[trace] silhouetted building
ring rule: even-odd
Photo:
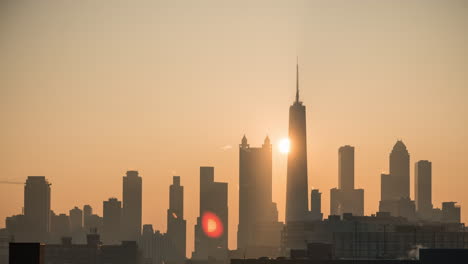
[[[9,264],[44,264],[45,262],[44,250],[44,246],[39,243],[9,243]]]
[[[19,215],[14,215],[10,217],[6,217],[5,221],[5,225],[8,232],[13,238],[15,242],[24,242],[28,241],[29,237],[29,234],[27,233],[25,217],[25,216],[21,214]]]
[[[91,206],[89,205],[84,205],[83,210],[83,225],[86,232],[89,232],[92,227],[93,229],[93,226],[90,226],[90,218],[93,213],[93,210]]]
[[[119,245],[101,245],[99,234],[87,234],[87,244],[73,244],[70,238],[63,239],[61,244],[48,244],[44,246],[45,263],[48,264],[111,264],[139,264],[139,254],[137,245],[135,241],[124,241]]]
[[[184,187],[180,183],[180,176],[173,176],[173,184],[169,188],[169,208],[167,212],[167,237],[169,241],[170,247],[166,253],[166,263],[184,263],[186,258],[186,221],[184,218]]]
[[[317,189],[313,189],[311,192],[311,206],[310,219],[313,220],[322,220],[323,218],[323,214],[321,210],[321,197],[322,193]]]
[[[389,164],[390,170],[390,174],[385,176],[386,180],[382,179],[382,194],[381,200],[398,200],[402,198],[409,198],[410,169],[409,168],[410,158],[409,154],[405,145],[402,141],[397,141],[390,155],[390,160]]]
[[[50,185],[44,176],[28,176],[24,189],[24,211],[26,226],[26,230],[28,234],[28,242],[42,242],[47,240],[50,230],[51,214],[50,216],[51,192]]]
[[[155,250],[154,249],[154,233],[153,226],[150,224],[144,224],[143,227],[142,235],[140,244],[140,248],[142,252],[142,259],[144,264],[149,263],[149,264],[153,264],[153,254]]]
[[[71,231],[73,232],[77,230],[81,230],[83,226],[83,214],[82,210],[77,207],[74,207],[73,209],[69,211],[70,223]]]
[[[432,219],[433,206],[432,203],[432,163],[426,160],[420,160],[415,165],[415,194],[416,210],[418,215],[421,219],[428,220]]]
[[[381,213],[382,212],[388,212],[393,216],[399,216],[404,217],[410,221],[415,221],[416,219],[416,209],[415,202],[411,200],[408,198],[401,198],[398,200],[392,200],[380,201],[379,208]]]
[[[389,212],[394,216],[402,216],[414,221],[416,215],[415,209],[416,207],[414,201],[411,201],[409,193],[410,173],[409,167],[410,157],[405,144],[401,141],[397,141],[390,155],[390,174],[381,174],[381,200],[379,206],[379,212]]]
[[[200,215],[197,219],[197,223],[195,227],[195,249],[192,255],[192,259],[206,259],[211,258],[221,260],[227,259],[228,241],[228,183],[214,182],[214,167],[200,167]]]
[[[305,220],[308,213],[308,182],[307,159],[306,121],[306,108],[300,100],[299,102],[299,70],[297,65],[296,88],[296,99],[292,106],[289,109],[289,130],[290,150],[288,155],[287,170],[287,182],[286,205],[286,223]]]
[[[69,215],[71,234],[72,237],[74,242],[80,244],[80,243],[84,243],[86,239],[86,236],[83,227],[83,211],[77,207],[75,207],[69,211]]]
[[[108,201],[103,201],[103,230],[102,234],[103,238],[103,244],[119,244],[121,240],[121,219],[122,213],[121,202],[114,198],[109,198]]]
[[[127,171],[126,176],[123,177],[123,197],[122,220],[122,230],[123,240],[138,241],[141,234],[142,216],[142,178],[138,175],[138,171]]]
[[[354,215],[360,216],[364,215],[364,189],[354,189],[354,147],[347,145],[339,148],[339,159],[338,186],[340,187],[331,189],[330,194],[330,215],[341,215],[345,213],[351,213]]]
[[[460,223],[461,219],[461,210],[460,206],[456,205],[456,202],[443,202],[442,205],[442,221],[448,223]]]
[[[61,214],[57,215],[52,211],[51,212],[51,236],[50,241],[54,243],[58,243],[60,242],[62,237],[67,237],[71,236],[71,233],[70,220],[69,216],[65,214]]]
[[[270,248],[270,251],[277,251],[274,256],[278,254],[278,250],[280,245],[280,229],[275,230],[274,226],[278,227],[278,214],[276,204],[272,202],[272,147],[268,137],[265,138],[264,143],[261,148],[252,148],[247,142],[245,134],[239,146],[239,221],[237,237],[238,237],[237,244],[238,249],[245,253],[246,257],[273,256],[265,254],[265,248]]]

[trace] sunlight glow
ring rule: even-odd
[[[278,145],[279,149],[279,150],[281,153],[285,153],[285,154],[289,153],[290,149],[290,142],[289,138],[284,138],[280,140]]]

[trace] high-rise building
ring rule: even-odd
[[[56,215],[52,210],[51,213],[51,234],[50,239],[51,241],[56,242],[60,241],[64,237],[70,237],[71,233],[70,220],[69,216],[65,214],[60,214]]]
[[[24,212],[27,231],[29,234],[29,242],[42,242],[46,240],[50,231],[51,212],[50,208],[51,200],[51,191],[50,184],[44,176],[28,176],[24,189]]]
[[[448,223],[460,223],[461,221],[461,210],[460,206],[456,205],[456,202],[443,202],[442,205],[442,221]]]
[[[354,189],[354,177],[355,173],[354,164],[354,147],[347,145],[339,148],[338,155],[339,153],[338,166],[338,188],[331,189],[330,196],[330,215],[342,215],[345,213],[350,213],[357,216],[361,216],[364,215],[364,189]]]
[[[224,260],[227,258],[228,244],[228,183],[214,182],[214,167],[200,167],[200,215],[197,219],[197,223],[195,227],[195,249],[192,255],[193,259],[205,260],[211,258],[219,260]]]
[[[144,225],[143,225],[141,241],[140,245],[139,245],[142,252],[142,263],[156,263],[153,259],[154,247],[154,233],[153,226],[150,224],[146,224]]]
[[[416,209],[419,217],[426,220],[430,220],[432,217],[432,212],[433,208],[432,201],[432,163],[426,160],[420,160],[415,165],[415,195]]]
[[[122,210],[121,201],[115,198],[109,198],[108,200],[103,202],[103,244],[120,244],[121,238],[121,222]]]
[[[247,138],[244,136],[239,147],[239,214],[238,237],[237,244],[239,249],[243,249],[250,247],[265,246],[259,244],[262,234],[258,233],[257,225],[277,222],[277,211],[276,204],[272,202],[272,146],[268,137],[265,138],[264,143],[261,148],[252,148],[247,142]]]
[[[169,245],[168,253],[166,251],[166,263],[185,263],[186,255],[186,221],[184,218],[184,188],[180,182],[180,176],[173,176],[173,184],[169,188],[169,208],[167,211],[167,237]]]
[[[355,158],[354,157],[355,149],[351,146],[347,145],[339,148],[339,155],[338,170],[339,168],[338,177],[338,188],[341,190],[354,190],[354,173],[355,175],[354,162]]]
[[[77,207],[75,206],[74,208],[69,211],[69,214],[71,231],[74,232],[81,230],[83,226],[83,211]]]
[[[123,196],[122,219],[122,240],[134,241],[138,241],[141,235],[142,215],[142,178],[139,176],[138,171],[127,171],[126,176],[123,177]]]
[[[410,198],[410,157],[407,149],[405,145],[402,141],[398,141],[394,146],[392,151],[390,155],[390,174],[393,178],[395,182],[393,187],[394,191],[390,193],[394,193],[394,199],[406,198]]]
[[[311,216],[311,220],[322,220],[323,218],[323,214],[321,210],[321,197],[322,193],[317,189],[313,189],[311,192],[311,213],[310,211]]]
[[[390,174],[381,174],[381,200],[379,204],[379,212],[388,212],[393,216],[401,216],[413,221],[416,216],[415,207],[416,209],[415,202],[410,199],[409,191],[410,179],[410,171],[409,167],[410,161],[410,156],[404,143],[399,139],[394,146],[390,155]]]
[[[308,214],[308,182],[307,159],[306,121],[306,108],[299,99],[299,70],[297,64],[296,73],[296,99],[292,106],[289,109],[289,130],[290,150],[288,154],[287,171],[287,183],[286,206],[286,223],[305,220]]]
[[[84,205],[83,210],[83,225],[86,232],[90,232],[90,227],[91,229],[90,222],[90,218],[92,214],[93,211],[91,206],[89,205]]]

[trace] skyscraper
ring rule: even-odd
[[[410,170],[409,166],[410,162],[410,157],[407,149],[404,143],[399,139],[395,144],[390,155],[389,164],[390,170],[390,174],[381,174],[381,200],[379,204],[379,212],[388,212],[393,216],[403,216],[410,220],[414,220],[416,216],[414,201],[411,201],[409,193],[410,177]]]
[[[410,157],[407,149],[405,145],[402,141],[397,141],[390,155],[390,174],[393,178],[395,182],[393,187],[395,196],[393,198],[399,199],[402,198],[410,198]]]
[[[354,189],[354,176],[355,172],[354,167],[354,147],[347,145],[339,148],[338,155],[338,188],[331,189],[330,194],[330,215],[341,215],[345,213],[351,213],[354,215],[360,216],[364,215],[364,189]]]
[[[122,240],[137,241],[141,235],[142,215],[142,178],[139,176],[138,171],[127,171],[126,176],[123,177],[123,196],[122,219]]]
[[[83,225],[86,232],[89,232],[91,227],[90,224],[90,220],[92,213],[92,207],[89,205],[84,205],[83,210]]]
[[[415,165],[415,195],[416,209],[419,217],[426,220],[430,220],[432,217],[432,212],[433,208],[432,201],[432,163],[426,160],[420,160]]]
[[[28,176],[24,189],[24,211],[26,227],[28,234],[29,242],[42,242],[46,240],[50,231],[51,214],[50,210],[51,198],[51,193],[50,184],[44,176]]]
[[[308,214],[308,183],[307,160],[306,122],[306,109],[302,102],[299,99],[299,69],[297,64],[296,71],[296,99],[289,109],[289,129],[290,151],[288,155],[287,170],[287,183],[286,206],[286,224],[289,222],[300,221],[304,220]]]
[[[342,190],[354,190],[354,175],[355,171],[354,166],[354,147],[347,145],[339,148],[339,161],[338,166],[339,170],[338,175],[338,188]]]
[[[167,211],[167,236],[170,247],[166,253],[166,257],[167,263],[185,263],[186,255],[186,221],[184,218],[184,188],[180,182],[180,176],[173,176],[173,184],[169,188],[169,208]]]
[[[121,222],[122,210],[121,201],[119,201],[115,198],[109,198],[108,200],[103,202],[103,230],[102,234],[104,244],[120,244],[121,236]]]
[[[79,231],[82,229],[83,225],[83,214],[82,210],[75,206],[74,208],[69,211],[70,225],[72,233],[73,232]]]
[[[279,248],[280,242],[280,234],[282,225],[278,223],[278,214],[276,204],[272,202],[272,146],[268,137],[265,138],[264,143],[261,148],[252,148],[247,142],[245,134],[239,146],[239,221],[237,237],[238,237],[237,244],[239,249],[249,258],[254,258],[262,256],[273,256],[264,250],[266,248]]]
[[[204,259],[213,258],[219,260],[224,260],[227,258],[228,242],[228,183],[214,182],[214,167],[200,167],[200,215],[197,219],[197,223],[195,227],[195,249],[192,255],[192,259]]]
[[[311,192],[311,209],[310,216],[311,220],[321,220],[323,219],[323,215],[321,209],[321,197],[322,193],[317,189],[313,189]]]

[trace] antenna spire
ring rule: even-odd
[[[296,59],[296,102],[299,102],[299,71],[298,60],[298,56]]]

